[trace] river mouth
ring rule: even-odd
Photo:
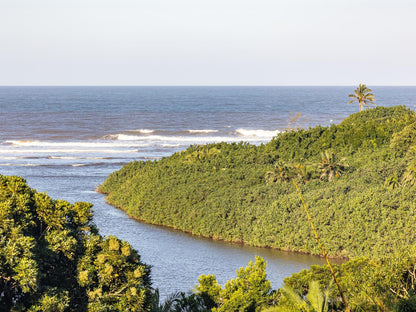
[[[236,269],[243,267],[257,255],[263,256],[268,263],[267,275],[274,289],[281,286],[284,278],[313,264],[322,264],[325,260],[319,257],[264,248],[258,248],[201,238],[173,230],[136,222],[121,211],[105,203],[105,196],[94,191],[112,173],[131,161],[153,161],[186,149],[189,145],[222,141],[237,142],[244,141],[254,144],[267,143],[279,131],[286,129],[288,125],[289,111],[302,113],[302,117],[294,127],[323,126],[339,122],[357,109],[351,105],[346,105],[351,87],[194,87],[151,87],[99,87],[0,87],[0,114],[2,118],[0,125],[0,174],[23,176],[30,186],[40,192],[47,192],[53,199],[64,199],[70,202],[85,201],[93,204],[94,221],[103,236],[114,235],[129,242],[139,252],[143,261],[151,265],[153,285],[164,297],[176,291],[186,291],[192,288],[201,274],[215,274],[221,284],[234,277]],[[379,94],[378,103],[385,106],[406,105],[413,107],[416,100],[416,88],[387,88],[381,87],[374,91]]]
[[[315,264],[324,264],[325,260],[321,257],[267,248],[254,247],[241,244],[215,240],[194,235],[177,230],[157,225],[142,223],[128,217],[123,211],[106,204],[104,195],[98,194],[97,201],[94,208],[97,226],[106,230],[100,232],[105,235],[110,235],[110,222],[112,235],[128,241],[137,249],[142,256],[143,261],[152,265],[152,279],[155,287],[160,289],[161,295],[164,297],[176,291],[190,291],[197,283],[198,277],[203,274],[215,274],[219,283],[224,285],[227,280],[235,277],[235,272],[238,268],[246,266],[249,261],[253,261],[256,255],[263,257],[267,262],[267,278],[271,281],[273,290],[281,287],[284,278],[309,267]],[[334,263],[342,263],[344,260],[334,259]]]
[[[239,267],[244,267],[258,255],[264,258],[267,262],[267,278],[271,281],[273,290],[281,287],[284,278],[309,267],[315,264],[324,264],[325,260],[321,257],[266,248],[253,247],[240,244],[214,240],[193,235],[165,227],[137,222],[122,211],[106,203],[104,195],[95,191],[98,185],[103,182],[110,172],[97,170],[92,167],[70,167],[63,170],[49,169],[42,166],[27,167],[19,166],[9,166],[2,168],[1,174],[23,176],[31,187],[40,192],[47,192],[53,199],[63,199],[73,203],[79,201],[85,201],[93,204],[93,221],[99,229],[100,234],[104,236],[114,235],[121,239],[129,242],[138,252],[141,256],[142,261],[152,266],[151,274],[153,287],[158,288],[162,299],[177,291],[191,291],[197,283],[199,275],[215,274],[219,283],[223,284],[236,276],[235,272]]]
[[[250,245],[242,241],[228,241],[223,239],[208,237],[201,235],[195,234],[190,231],[183,230],[179,228],[174,227],[161,224],[156,224],[148,222],[144,220],[139,219],[125,212],[122,208],[114,206],[105,199],[105,203],[115,209],[119,210],[124,213],[128,217],[136,222],[140,224],[149,226],[161,229],[165,231],[170,231],[173,233],[180,233],[190,237],[196,238],[202,241],[204,240],[217,243],[221,243],[227,245],[236,247],[239,246],[245,249],[251,248],[256,251],[260,253],[260,250],[270,250],[272,254],[279,252],[283,254],[291,255],[295,254],[300,255],[304,255],[308,258],[313,257],[319,259],[318,261],[322,260],[322,263],[326,263],[326,260],[323,260],[322,255],[316,255],[305,252],[294,250],[286,250],[268,246],[256,246]],[[349,260],[347,257],[342,257],[338,256],[334,257],[326,256],[330,261],[337,264],[341,264]],[[97,187],[96,192],[103,195],[106,197],[109,195],[102,192]],[[293,257],[288,257],[286,258],[290,259]]]

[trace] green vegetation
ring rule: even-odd
[[[206,276],[202,275],[199,279],[199,284],[196,288],[197,293],[205,294],[212,298],[218,307],[213,307],[212,312],[243,311],[254,311],[258,307],[267,303],[268,297],[271,291],[271,284],[266,278],[266,262],[261,258],[256,256],[256,261],[254,264],[250,262],[247,267],[238,269],[236,279],[228,280],[223,289],[216,281],[215,276],[210,275]]]
[[[333,269],[351,311],[416,311],[416,234],[414,226],[416,220],[414,199],[416,194],[416,113],[400,106],[389,108],[379,107],[352,115],[339,125],[287,132],[279,135],[268,144],[257,146],[246,144],[212,144],[204,146],[191,146],[188,150],[154,162],[132,162],[111,175],[99,189],[108,195],[108,201],[138,219],[177,228],[204,236],[255,245],[319,254],[320,250],[314,238],[295,188],[290,181],[295,180],[300,186],[325,251],[331,256],[353,258],[342,265],[333,265]],[[193,294],[187,296],[182,293],[174,298],[166,311],[346,311],[328,266],[315,266],[285,279],[283,288],[273,292],[266,278],[264,261],[258,257],[255,263],[237,271],[237,278],[227,282],[224,287],[218,284],[214,275],[201,276]]]
[[[404,248],[397,252],[388,256],[377,259],[359,258],[349,261],[341,265],[335,265],[335,270],[341,285],[348,299],[350,310],[355,311],[416,311],[416,294],[415,290],[416,284],[416,248]],[[294,290],[298,295],[305,296],[310,292],[317,291],[309,288],[310,284],[318,281],[321,291],[329,291],[327,298],[328,310],[333,311],[343,311],[343,306],[336,288],[332,282],[332,277],[328,266],[312,266],[310,270],[304,270],[289,277],[284,280],[285,288],[277,291],[278,301],[277,306],[282,306],[294,308],[293,310],[288,309],[285,311],[318,311],[296,309],[284,289],[288,288]],[[280,311],[276,309],[271,311]]]
[[[365,257],[385,256],[404,246],[415,245],[416,208],[414,200],[416,192],[413,186],[416,180],[416,113],[402,106],[388,108],[380,107],[353,114],[338,125],[284,132],[280,134],[267,144],[256,146],[244,143],[234,144],[223,143],[189,147],[186,151],[180,152],[158,161],[132,162],[110,176],[99,188],[101,192],[108,194],[107,201],[127,212],[130,216],[146,222],[163,225],[211,238],[314,254],[320,254],[294,186],[287,182],[294,178],[298,182],[326,252],[333,257]]]
[[[104,239],[99,235],[92,222],[91,203],[78,202],[72,205],[65,201],[52,199],[45,194],[29,188],[24,180],[18,177],[7,177],[0,175],[0,311],[78,311],[147,311],[151,301],[149,267],[140,262],[140,258],[136,251],[126,242],[111,236]]]
[[[250,262],[247,267],[238,269],[236,278],[226,282],[224,286],[219,285],[214,275],[204,275],[200,277],[192,294],[179,293],[175,294],[162,305],[151,311],[179,312],[190,311],[194,312],[211,311],[216,312],[225,311],[253,312],[257,311],[270,312],[311,312],[346,311],[344,304],[334,283],[328,266],[313,266],[308,270],[304,270],[289,277],[285,278],[283,288],[273,291],[266,277],[266,263],[260,257],[256,257],[255,263]],[[347,262],[341,265],[333,265],[336,274],[345,295],[348,299],[350,311],[357,312],[362,311],[373,312],[380,311],[411,312],[416,311],[416,248],[410,248],[379,259],[358,258]]]
[[[99,188],[108,195],[108,201],[137,218],[148,222],[170,226],[208,237],[315,254],[321,254],[295,187],[290,181],[295,180],[300,187],[322,244],[329,255],[353,259],[340,265],[331,265],[351,311],[416,311],[416,234],[415,230],[416,140],[416,113],[402,106],[390,108],[379,107],[352,115],[339,125],[282,133],[267,144],[259,146],[223,143],[192,147],[156,162],[132,162],[113,174]],[[158,291],[151,291],[150,269],[128,243],[113,237],[102,238],[92,222],[91,205],[87,203],[70,204],[30,189],[22,178],[0,176],[0,311],[184,311],[243,312],[318,311],[346,311],[329,266],[315,266],[286,278],[282,289],[272,290],[266,275],[266,262],[258,257],[245,268],[237,269],[237,277],[220,286],[214,275],[202,275],[192,294],[175,293],[163,303],[159,302]]]
[[[355,101],[359,103],[359,109],[360,113],[363,109],[365,104],[366,108],[370,108],[368,104],[376,105],[374,102],[376,101],[371,89],[367,88],[365,84],[359,84],[359,86],[354,92],[354,94],[350,94],[349,97],[353,99],[348,102],[348,104],[355,102]]]

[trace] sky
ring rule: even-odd
[[[363,83],[370,85],[416,85],[416,0],[139,0],[0,0],[0,85],[188,85],[311,85],[357,85]]]

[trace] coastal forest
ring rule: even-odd
[[[353,114],[338,125],[282,132],[267,144],[256,146],[245,143],[233,144],[224,143],[194,146],[158,161],[132,162],[112,174],[98,189],[108,195],[107,202],[125,211],[132,217],[145,222],[167,226],[201,236],[251,245],[320,255],[321,251],[315,241],[295,187],[292,181],[297,183],[308,206],[318,232],[329,256],[333,257],[352,258],[361,256],[376,257],[390,254],[400,246],[409,246],[416,243],[416,209],[414,200],[416,191],[416,114],[408,108],[399,107],[379,107]]]
[[[339,283],[335,286],[329,265],[315,266],[286,278],[281,289],[273,290],[267,278],[267,263],[259,257],[236,271],[236,277],[223,285],[218,284],[215,275],[204,275],[199,278],[192,293],[176,293],[162,302],[151,284],[151,266],[140,262],[140,256],[129,244],[114,237],[101,237],[93,223],[91,205],[87,203],[71,203],[53,199],[30,188],[22,177],[0,177],[0,311],[235,311],[416,311],[416,202],[416,113],[404,106],[378,107],[353,114],[338,125],[284,131],[268,143],[257,146],[244,143],[223,143],[195,146],[156,161],[132,162],[111,174],[98,190],[107,195],[107,201],[138,220],[166,226],[209,238],[316,255],[321,254],[309,221],[313,221],[327,256],[346,259],[344,263],[331,266]],[[296,186],[300,191],[311,215],[308,219]]]
[[[48,311],[52,312],[67,311],[146,311],[150,301],[150,267],[142,263],[138,254],[128,243],[111,236],[104,238],[100,236],[92,220],[91,204],[83,202],[72,204],[62,200],[54,200],[44,193],[39,193],[29,187],[24,178],[0,176],[0,311]]]

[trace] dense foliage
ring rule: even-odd
[[[250,262],[247,267],[238,269],[236,278],[229,281],[223,286],[219,285],[214,275],[204,275],[200,277],[192,294],[178,293],[169,298],[162,306],[152,311],[179,312],[231,311],[250,312],[262,311],[267,312],[305,312],[346,311],[346,308],[334,283],[328,266],[313,266],[308,270],[304,270],[285,279],[283,287],[275,291],[271,290],[270,283],[266,277],[266,264],[262,258],[256,257],[256,263]],[[332,265],[348,304],[349,310],[353,312],[364,311],[370,312],[383,311],[412,312],[416,311],[416,248],[409,248],[379,259],[358,258],[339,265]]]
[[[244,143],[234,144],[222,143],[190,147],[184,151],[158,161],[132,162],[112,174],[99,188],[101,192],[108,194],[108,202],[126,211],[129,215],[146,222],[168,226],[203,236],[255,245],[317,254],[321,253],[315,241],[295,188],[290,181],[294,179],[298,182],[324,246],[330,256],[353,257],[364,256],[371,257],[387,255],[402,246],[410,246],[415,244],[416,205],[414,201],[416,178],[416,113],[402,106],[388,108],[379,107],[351,115],[338,125],[284,132],[280,134],[267,144],[256,146]]]
[[[346,256],[354,259],[333,267],[351,311],[416,311],[416,244],[415,240],[416,130],[416,113],[404,107],[385,108],[381,107],[351,115],[339,125],[282,133],[267,144],[259,146],[223,143],[192,147],[156,162],[132,162],[111,175],[99,189],[108,194],[108,201],[125,210],[131,215],[145,221],[170,226],[197,234],[214,238],[319,254],[318,249],[292,180],[299,184],[325,248],[331,256]],[[0,176],[0,311],[215,311],[277,312],[282,311],[345,311],[345,307],[335,286],[328,266],[315,266],[286,278],[281,289],[273,291],[266,277],[266,262],[258,257],[245,268],[237,269],[237,277],[220,286],[214,275],[202,275],[192,294],[176,293],[161,304],[157,290],[152,292],[150,285],[150,270],[128,243],[113,237],[102,238],[92,222],[91,204],[81,202],[73,204],[51,198],[30,188],[22,178]]]
[[[378,259],[372,259],[361,257],[347,262],[341,265],[335,265],[335,270],[344,292],[348,299],[349,308],[353,311],[416,311],[416,248],[403,248],[392,254]],[[304,297],[310,290],[311,283],[318,281],[320,290],[328,289],[328,311],[343,311],[344,307],[340,300],[338,291],[332,282],[332,278],[328,266],[312,266],[310,270],[304,270],[289,277],[284,280],[285,287],[277,292],[277,306],[289,306],[295,311],[303,311],[296,308],[296,303],[292,301],[286,290],[292,290]],[[288,308],[286,311],[293,311]]]
[[[147,311],[150,304],[150,268],[141,262],[138,254],[128,243],[111,236],[104,239],[99,235],[92,222],[91,204],[82,202],[71,204],[62,200],[53,200],[44,193],[39,193],[29,187],[23,178],[0,176],[0,311]]]

